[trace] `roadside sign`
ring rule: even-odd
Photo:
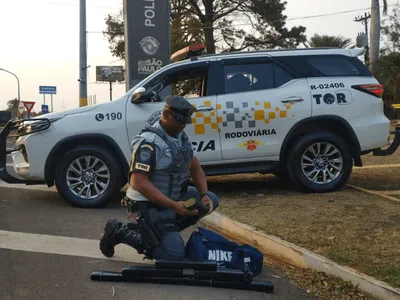
[[[56,94],[56,86],[39,86],[39,94]]]
[[[22,101],[24,105],[28,112],[29,113],[30,113],[35,103],[36,102]]]
[[[18,104],[18,113],[19,115],[23,115],[25,107],[23,102],[21,100]]]
[[[42,104],[41,109],[41,110],[43,114],[47,114],[49,112],[48,109],[48,105],[46,105]]]

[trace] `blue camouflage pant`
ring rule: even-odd
[[[152,255],[155,260],[182,261],[185,257],[185,245],[182,237],[179,232],[175,231],[166,232],[161,240],[160,245],[153,249]],[[178,215],[174,210],[168,209],[158,209],[152,207],[148,209],[148,216],[150,222],[154,222],[158,219],[169,218],[174,219]],[[189,199],[194,198],[199,201],[201,199],[201,195],[195,187],[189,186],[187,193],[178,201],[184,201]],[[201,216],[195,215],[196,216],[181,217],[185,219],[184,223],[185,225],[180,229],[182,230],[194,224],[201,219]],[[217,196],[213,193],[209,192],[209,196],[213,203],[213,211],[217,208],[219,204],[219,200]]]

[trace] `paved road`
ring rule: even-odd
[[[103,209],[83,209],[73,208],[63,201],[54,188],[49,189],[45,186],[8,185],[0,180],[0,269],[6,272],[0,272],[0,298],[6,300],[60,299],[147,299],[193,299],[194,292],[197,299],[270,299],[314,299],[290,283],[278,270],[268,268],[256,279],[273,281],[276,290],[271,294],[247,291],[202,287],[180,286],[151,284],[96,282],[90,280],[90,273],[94,270],[100,269],[114,271],[119,271],[128,264],[133,265],[149,264],[127,246],[118,244],[115,256],[111,259],[105,258],[98,249],[98,241],[102,234],[104,225],[108,218],[112,216],[124,220],[124,212],[117,203]],[[183,232],[184,240],[188,238],[193,228]],[[13,169],[8,165],[7,170],[14,175]]]
[[[104,258],[98,249],[98,241],[101,236],[104,224],[111,215],[123,219],[124,213],[117,203],[105,209],[95,210],[74,208],[65,203],[56,192],[4,187],[4,183],[0,187],[0,270],[0,298],[6,300],[55,299],[178,299],[193,299],[194,293],[197,299],[274,299],[313,299],[294,286],[285,278],[275,278],[270,275],[283,276],[279,271],[266,268],[260,279],[271,280],[275,286],[274,294],[266,294],[258,292],[199,287],[127,283],[94,282],[90,280],[90,273],[96,269],[103,269],[117,271],[128,264],[144,263],[140,257],[126,245],[117,245],[115,258],[111,259]],[[184,234],[185,240],[192,231],[188,230]],[[112,298],[113,288],[115,292],[114,298]]]

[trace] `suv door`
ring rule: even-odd
[[[139,133],[142,128],[151,125],[160,120],[165,101],[158,95],[165,94],[165,90],[172,90],[172,95],[179,95],[184,97],[192,104],[196,107],[203,106],[209,106],[214,108],[214,111],[198,112],[193,115],[193,124],[188,124],[185,129],[186,133],[192,141],[193,148],[198,159],[203,163],[211,161],[217,161],[222,159],[221,152],[217,121],[216,108],[216,98],[214,85],[215,81],[212,77],[211,62],[196,62],[188,64],[181,65],[171,69],[165,70],[144,84],[146,91],[155,91],[154,96],[146,102],[135,104],[130,102],[130,98],[127,102],[127,128],[129,143]]]
[[[267,157],[272,160],[278,160],[282,143],[292,126],[299,121],[311,116],[311,98],[306,79],[300,78],[271,57],[262,57],[240,58],[225,59],[221,60],[219,75],[221,79],[221,88],[218,92],[217,103],[219,109],[218,113],[222,118],[220,128],[222,155],[224,160],[243,160],[247,161],[252,159],[259,160]]]

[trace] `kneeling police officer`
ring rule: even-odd
[[[100,241],[100,250],[107,257],[113,256],[115,246],[120,243],[129,245],[148,258],[157,260],[182,261],[185,257],[185,244],[179,232],[197,223],[201,218],[218,208],[219,200],[215,194],[208,191],[206,177],[195,155],[190,141],[184,130],[187,124],[191,124],[191,116],[196,110],[184,97],[176,96],[168,96],[166,102],[161,119],[153,125],[145,128],[132,142],[132,156],[129,175],[129,187],[123,202],[130,215],[137,215],[137,223],[131,221],[125,224],[115,219],[108,220],[103,237]],[[195,187],[188,185],[190,174]]]

